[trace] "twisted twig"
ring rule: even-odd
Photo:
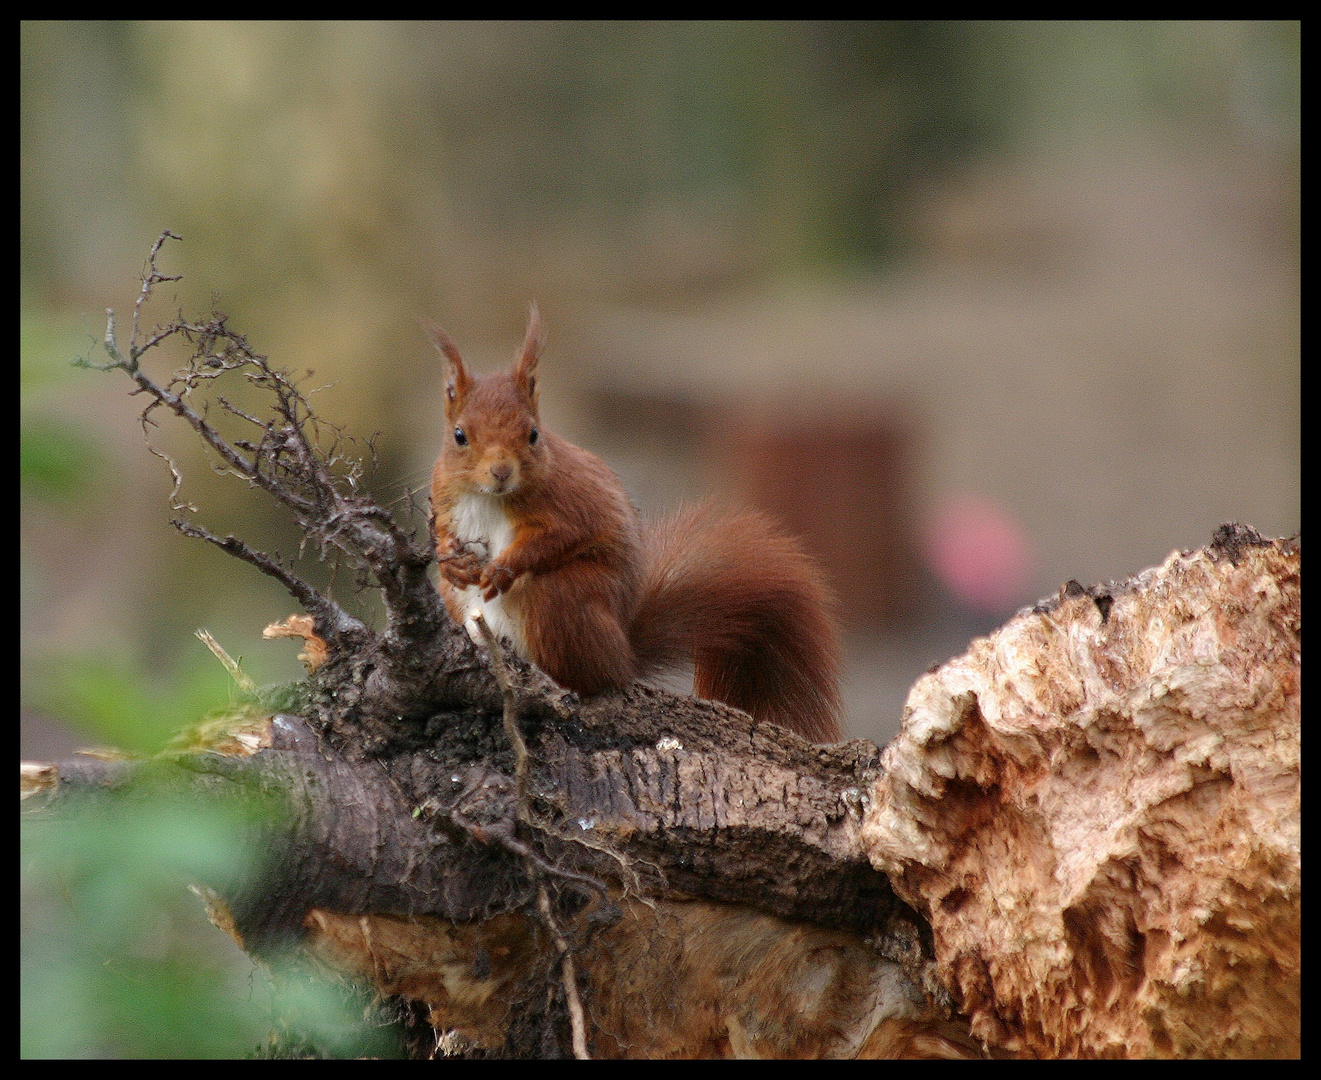
[[[114,310],[108,308],[104,347],[111,362],[88,367],[123,370],[150,400],[141,417],[144,428],[155,423],[152,414],[161,405],[185,421],[214,453],[221,469],[263,489],[293,513],[305,537],[318,545],[323,559],[330,547],[344,554],[353,565],[370,572],[381,589],[388,615],[387,638],[404,646],[432,638],[445,620],[439,597],[427,578],[432,546],[402,529],[388,512],[358,491],[363,464],[340,454],[343,431],[316,418],[305,395],[287,374],[253,351],[244,337],[228,327],[225,316],[216,312],[208,322],[189,322],[180,316],[142,338],[141,311],[155,284],[181,279],[158,271],[157,260],[163,241],[180,237],[166,230],[149,253],[133,314],[132,335],[125,349],[117,340]],[[281,581],[317,621],[317,630],[334,646],[347,633],[361,646],[364,625],[272,559],[230,537],[222,541],[205,530],[176,519],[175,526],[186,535],[205,539]],[[228,372],[236,372],[274,396],[271,419],[264,419],[218,394],[214,400],[224,410],[257,430],[254,438],[226,439],[209,420],[207,406],[196,407],[190,399],[194,391]],[[193,349],[189,364],[162,385],[142,369],[142,356],[174,337],[183,337]],[[172,459],[149,445],[153,453],[167,460],[175,484],[170,503],[177,510],[196,511],[177,499],[183,478]],[[329,435],[329,451],[319,449],[323,431]],[[335,465],[344,465],[342,477],[331,471]]]
[[[517,690],[502,648],[479,609],[470,614],[466,624],[471,634],[485,646],[491,659],[492,668],[503,695],[503,726],[515,755],[515,781],[517,818],[530,824],[527,785],[528,748],[517,721],[518,703]],[[586,1041],[584,1013],[578,991],[576,971],[571,950],[554,916],[544,878],[546,872],[579,880],[586,880],[583,875],[562,872],[548,865],[524,845],[518,844],[525,859],[529,859],[541,872],[538,884],[538,910],[560,957],[562,981],[571,1025],[573,1051],[577,1059],[590,1059]],[[599,883],[592,882],[602,892]]]

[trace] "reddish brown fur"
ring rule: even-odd
[[[648,530],[642,587],[630,634],[641,673],[691,658],[694,663],[694,691],[698,696],[723,701],[756,717],[784,725],[817,742],[838,739],[838,641],[828,592],[817,566],[793,539],[782,534],[761,514],[722,515],[708,504],[680,512]]]
[[[560,684],[586,695],[621,687],[640,675],[692,660],[697,695],[719,700],[820,742],[838,738],[838,642],[827,590],[811,558],[760,515],[721,516],[709,507],[692,508],[645,530],[614,472],[590,453],[542,430],[533,444],[528,437],[539,424],[535,371],[541,344],[540,322],[534,308],[525,342],[513,369],[473,379],[451,341],[435,327],[431,337],[450,362],[446,391],[446,438],[433,475],[432,491],[443,594],[452,616],[461,622],[460,590],[477,584],[488,601],[502,593],[505,613],[521,630],[530,658]],[[463,498],[477,493],[494,496],[513,527],[512,543],[486,560],[461,547],[454,534]],[[468,445],[457,444],[454,429],[462,428]]]

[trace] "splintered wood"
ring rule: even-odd
[[[1107,589],[1070,585],[916,683],[909,695],[902,733],[888,748],[861,840],[872,861],[931,924],[940,976],[976,1035],[994,1049],[1031,1056],[1297,1056],[1300,1052],[1300,772],[1301,554],[1296,542],[1264,542],[1249,530],[1226,525],[1209,549],[1171,555],[1163,565]]]
[[[884,959],[858,935],[794,923],[742,907],[697,902],[624,902],[617,923],[603,928],[578,955],[593,1056],[657,1058],[899,1058],[969,1058],[982,1056],[961,1023],[945,1021],[895,962]],[[350,916],[313,910],[307,921],[309,947],[325,962],[389,994],[400,994],[424,1005],[440,1051],[501,1053],[514,1027],[546,1005],[551,954],[540,926],[517,912],[461,926],[424,917]]]

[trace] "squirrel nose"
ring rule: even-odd
[[[492,478],[498,482],[502,483],[508,480],[512,473],[512,469],[510,465],[506,463],[502,463],[491,467],[490,471]]]

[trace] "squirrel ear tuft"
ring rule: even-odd
[[[536,303],[533,301],[530,306],[528,325],[523,343],[514,367],[514,375],[529,398],[535,401],[536,393],[536,383],[535,374],[538,361],[545,342],[544,330]]]
[[[467,371],[457,347],[443,329],[424,316],[419,316],[420,322],[434,345],[447,359],[449,368],[446,381],[446,410],[457,408],[473,383]]]
[[[463,361],[456,345],[448,335],[441,327],[425,316],[419,316],[420,322],[435,347],[457,367],[463,368]]]

